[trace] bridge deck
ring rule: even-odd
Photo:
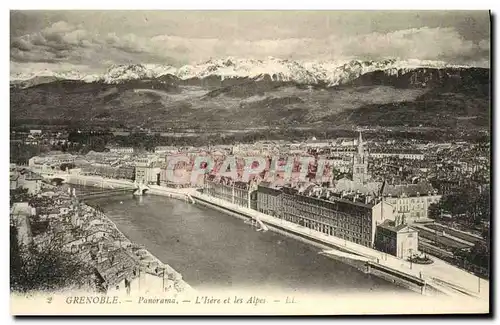
[[[123,188],[121,189],[112,189],[100,191],[95,191],[79,193],[78,192],[77,197],[82,199],[94,197],[100,196],[98,197],[110,196],[127,194],[136,192],[136,188]]]

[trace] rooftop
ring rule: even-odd
[[[13,203],[12,209],[11,210],[11,214],[14,215],[31,215],[32,209],[28,202],[19,202],[17,203]]]
[[[416,184],[394,185],[387,185],[384,189],[384,195],[399,196],[405,195],[411,197],[419,195],[425,195],[430,192],[434,192],[435,190],[430,183],[426,182],[421,182]]]
[[[404,223],[400,223],[397,225],[396,226],[396,222],[391,220],[385,220],[384,222],[377,226],[395,233],[401,232],[407,228],[411,231],[418,232],[418,231]]]

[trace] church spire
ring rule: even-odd
[[[353,181],[357,183],[364,183],[367,179],[367,170],[368,168],[363,145],[363,141],[361,132],[359,132],[358,147],[358,152],[354,155],[353,160]]]
[[[364,152],[363,147],[363,141],[361,131],[359,132],[358,147],[358,154],[359,156],[363,156]]]

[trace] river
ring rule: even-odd
[[[279,234],[271,232],[257,232],[242,220],[205,207],[159,196],[147,195],[143,197],[135,197],[127,195],[93,200],[130,240],[145,246],[150,252],[182,274],[184,279],[194,288],[199,290],[226,289],[247,289],[252,288],[264,290],[297,291],[301,293],[314,292],[328,294],[332,293],[355,292],[402,293],[408,291],[376,277],[362,273],[347,265],[318,254],[319,249]]]

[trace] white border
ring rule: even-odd
[[[121,9],[125,10],[132,9],[136,10],[140,9],[201,10],[313,10],[486,10],[491,9],[494,2],[485,0],[473,1],[444,1],[422,0],[413,2],[385,1],[367,1],[359,0],[341,1],[333,3],[321,0],[295,1],[278,1],[256,0],[246,2],[226,1],[217,0],[213,1],[204,1],[192,0],[169,2],[145,0],[146,1],[138,1],[126,0],[113,3],[106,3],[102,1],[94,0],[72,3],[71,4],[65,1],[44,1],[42,7],[38,1],[25,1],[16,1],[11,4],[10,9],[37,9],[41,8],[48,9]]]
[[[56,1],[47,2],[31,1],[14,1],[4,2],[7,6],[1,15],[2,35],[9,35],[9,9],[131,9],[135,10],[142,9],[162,9],[169,10],[196,9],[221,10],[225,9],[266,10],[322,10],[333,9],[342,10],[351,9],[404,10],[486,10],[491,9],[494,14],[500,12],[496,7],[499,1],[486,1],[482,0],[468,1],[448,1],[422,0],[412,2],[394,1],[362,1],[356,0],[333,2],[322,0],[294,1],[282,1],[254,0],[250,2],[240,3],[233,1],[201,1],[185,0],[165,3],[161,1],[154,1],[146,0],[136,1],[126,0],[118,1],[112,5],[99,0],[88,0],[78,2]],[[2,301],[5,308],[3,314],[8,322],[14,322],[14,318],[10,317],[9,304],[8,272],[9,259],[8,248],[1,251],[4,262],[0,271],[5,280],[2,292]],[[9,153],[9,148],[7,140],[9,136],[9,109],[7,83],[1,89],[5,104],[1,112],[2,116],[1,121],[6,124],[1,129],[3,141],[1,143],[3,152]],[[9,75],[9,44],[7,40],[4,44],[7,48],[2,52],[2,72],[6,79]],[[8,180],[4,180],[1,194],[2,206],[5,212],[3,225],[7,225],[7,215]],[[8,153],[2,159],[5,178],[7,179]],[[8,247],[8,234],[6,230],[2,237],[6,244],[4,247]],[[100,323],[105,321],[92,319],[88,320],[84,322]],[[497,158],[498,149],[498,141],[495,141],[495,158]],[[500,195],[497,191],[494,202],[500,202]],[[257,319],[258,323],[266,323],[272,320]],[[495,78],[497,82],[494,90],[497,95],[498,78]],[[165,319],[170,323],[178,321],[171,319]],[[495,244],[495,252],[499,251],[499,247]],[[111,320],[120,323],[123,319]],[[498,172],[494,182],[496,186],[498,176]],[[334,320],[336,322],[344,322],[345,320]],[[496,223],[500,222],[495,214]],[[24,321],[28,323],[34,322],[35,320]],[[499,118],[497,112],[495,122]],[[141,323],[141,319],[133,322]],[[494,34],[496,40],[498,34]],[[403,319],[397,319],[398,323]]]

